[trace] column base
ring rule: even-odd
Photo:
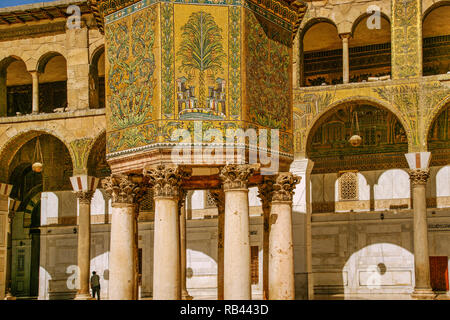
[[[16,300],[16,297],[14,296],[9,292],[8,292],[5,297],[4,300]]]
[[[435,299],[437,295],[430,289],[414,289],[413,293],[411,295],[412,298],[418,300],[431,300]]]
[[[182,292],[182,300],[193,300],[193,297],[189,295],[190,294],[186,291],[184,292]]]
[[[75,300],[89,300],[94,299],[90,294],[86,293],[77,293],[74,299]]]

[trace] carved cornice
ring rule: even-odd
[[[274,190],[273,192],[272,201],[288,201],[292,202],[295,186],[301,181],[301,177],[295,175],[289,172],[287,173],[280,173],[276,178],[275,184],[273,186]]]
[[[53,23],[41,24],[30,26],[21,26],[10,28],[1,29],[3,30],[0,34],[0,41],[19,39],[26,37],[41,35],[57,34],[61,34],[66,32],[66,20]]]
[[[256,167],[252,165],[244,164],[240,165],[236,164],[231,164],[223,167],[220,172],[219,176],[223,183],[223,187],[224,191],[232,189],[247,189],[248,183],[249,178],[254,174]]]
[[[144,169],[144,176],[148,178],[148,182],[153,188],[154,198],[159,197],[178,197],[182,196],[180,188],[182,181],[190,175],[190,172],[180,167],[168,167],[164,165],[158,165],[156,168]]]
[[[74,192],[79,200],[80,203],[89,204],[91,203],[92,198],[94,194],[94,191],[77,191],[79,192]]]
[[[140,183],[134,181],[132,177],[127,175],[121,174],[112,174],[111,176],[106,178],[102,180],[102,186],[106,191],[112,198],[113,204],[138,204],[142,198],[146,190],[144,186]]]
[[[429,170],[427,169],[412,169],[414,170],[409,170],[410,179],[413,186],[416,185],[426,185],[427,181],[429,177]]]

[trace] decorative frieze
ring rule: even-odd
[[[427,169],[411,169],[413,170],[409,170],[410,179],[413,185],[426,185],[427,181],[429,177],[429,170]]]
[[[145,187],[132,176],[121,174],[112,174],[111,176],[103,179],[102,182],[102,186],[106,191],[112,198],[113,204],[136,204],[140,201],[143,196],[145,192]]]
[[[183,168],[179,167],[170,167],[163,165],[158,165],[156,168],[144,169],[144,175],[148,180],[149,185],[153,186],[154,197],[180,197],[181,195],[180,188],[182,181],[190,175],[188,171]]]
[[[248,165],[244,164],[242,165],[234,164],[230,164],[223,167],[219,175],[223,183],[223,187],[224,191],[232,189],[246,189],[248,185],[248,181],[250,177],[254,174],[256,167],[252,165]]]
[[[274,190],[273,192],[272,201],[292,201],[293,196],[295,188],[302,178],[291,173],[280,173],[276,178],[275,184],[273,186]]]

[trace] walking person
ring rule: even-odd
[[[97,294],[97,300],[100,300],[100,277],[95,273],[97,272],[93,271],[92,274],[90,281],[91,285],[92,293],[93,298],[95,299],[95,295]]]

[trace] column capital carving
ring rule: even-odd
[[[289,172],[285,172],[283,173],[279,173],[276,178],[275,182],[273,186],[273,192],[272,201],[292,201],[293,196],[295,187],[301,181],[301,177],[295,175]]]
[[[263,210],[266,209],[270,208],[270,202],[271,204],[274,189],[274,185],[276,181],[276,177],[274,176],[263,176],[263,178],[262,183],[258,185],[258,196],[262,202],[262,206]]]
[[[409,172],[410,179],[413,185],[424,185],[426,184],[429,177],[429,169],[410,169]]]
[[[80,203],[83,203],[90,204],[91,201],[94,194],[94,191],[76,191],[74,192],[78,199]]]
[[[102,182],[102,186],[105,190],[112,198],[113,204],[137,204],[142,198],[146,190],[144,186],[140,183],[134,180],[132,176],[123,174],[112,174],[111,176],[103,179]]]
[[[248,185],[248,180],[254,173],[257,168],[256,166],[247,164],[230,164],[223,167],[220,172],[219,176],[223,183],[223,187],[224,191],[232,189],[242,189],[242,188],[246,189]]]
[[[148,180],[149,185],[153,186],[154,197],[181,197],[181,191],[180,189],[183,179],[189,177],[191,173],[186,169],[178,166],[174,167],[170,167],[165,165],[159,165],[154,168],[144,169],[144,175]]]
[[[225,195],[223,190],[221,189],[214,189],[209,191],[215,203],[218,208],[219,214],[223,212],[224,212],[225,204]]]

